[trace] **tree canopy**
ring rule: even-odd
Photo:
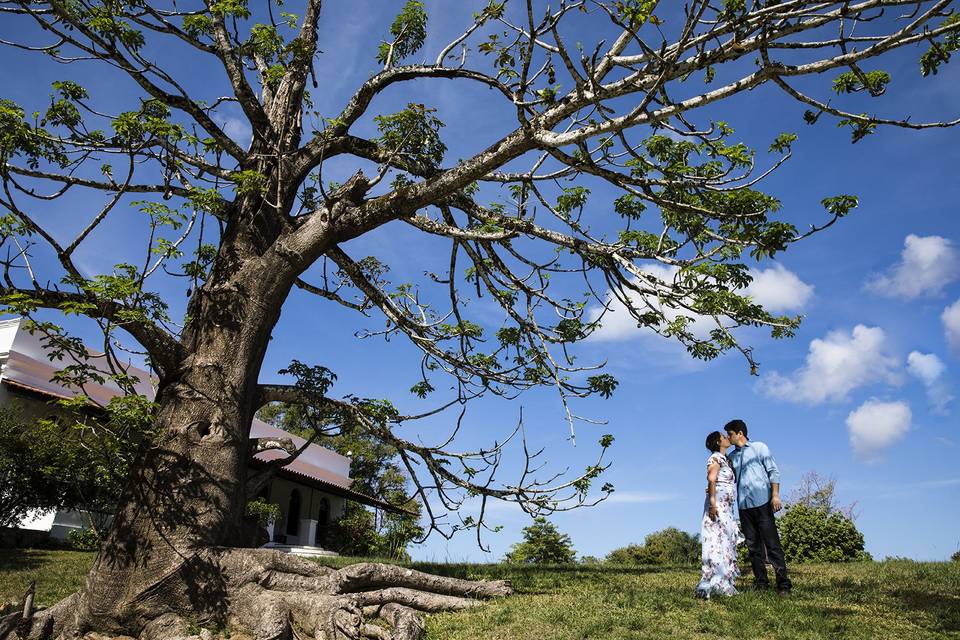
[[[505,557],[505,562],[520,564],[569,564],[575,561],[576,553],[569,535],[561,533],[556,525],[539,516],[532,524],[524,528],[522,532],[523,540],[513,545]]]
[[[633,544],[611,551],[606,557],[607,562],[622,564],[676,566],[690,566],[698,564],[701,558],[701,546],[699,537],[680,530],[674,527],[669,527],[662,530],[651,533],[646,536],[642,544]]]
[[[0,526],[15,526],[30,512],[57,509],[81,510],[86,513],[95,536],[102,534],[106,519],[115,509],[130,467],[139,449],[151,436],[149,421],[143,419],[150,413],[141,406],[143,399],[136,395],[117,398],[109,404],[106,411],[91,412],[71,401],[64,402],[64,407],[53,401],[45,416],[39,418],[36,409],[30,411],[17,401],[0,408]]]
[[[585,313],[589,303],[623,303],[640,326],[682,342],[694,357],[711,358],[735,348],[755,371],[751,348],[737,341],[738,326],[767,326],[777,338],[792,334],[800,318],[773,316],[744,295],[751,260],[774,256],[794,242],[833,224],[858,204],[854,194],[824,196],[825,215],[802,230],[781,217],[779,198],[760,190],[764,178],[788,161],[796,133],[781,133],[761,152],[738,139],[729,125],[713,116],[712,105],[768,83],[808,106],[806,122],[834,119],[858,141],[884,124],[915,129],[956,125],[850,112],[842,108],[846,95],[882,95],[894,82],[889,72],[868,67],[896,48],[921,44],[920,73],[933,77],[958,47],[958,19],[949,2],[780,3],[771,7],[739,0],[671,6],[636,0],[609,2],[564,1],[555,6],[490,1],[475,13],[463,31],[426,56],[429,15],[422,1],[408,0],[369,57],[378,64],[337,112],[317,108],[319,81],[312,70],[322,12],[319,1],[294,9],[222,0],[191,8],[137,3],[2,4],[2,13],[26,28],[12,45],[69,65],[96,64],[135,83],[134,108],[112,109],[68,74],[54,84],[46,107],[2,101],[3,243],[9,247],[3,301],[8,310],[31,315],[44,307],[95,318],[107,335],[103,348],[113,353],[117,328],[133,336],[162,381],[175,378],[207,318],[200,309],[213,304],[229,317],[224,295],[237,290],[249,267],[282,260],[285,280],[266,303],[280,308],[291,286],[364,314],[379,313],[387,325],[364,335],[405,335],[422,352],[422,375],[410,388],[422,398],[434,393],[442,373],[454,378],[455,394],[437,401],[437,410],[489,394],[511,395],[534,386],[555,387],[574,437],[576,398],[614,393],[616,379],[576,360],[572,350],[605,320]],[[507,487],[480,480],[479,470],[498,458],[503,442],[470,454],[404,441],[388,426],[413,419],[382,400],[326,397],[332,380],[326,364],[288,368],[296,384],[260,386],[248,402],[310,400],[341,420],[358,420],[420,470],[411,474],[421,500],[432,494],[449,509],[457,490],[519,502],[534,514],[586,502],[586,490],[604,467],[601,461],[563,483],[542,482],[526,472]],[[515,110],[515,128],[470,157],[448,158],[448,133],[435,108],[421,101],[395,112],[379,112],[378,101],[397,84],[441,80],[490,87],[490,98]],[[375,256],[351,257],[347,242],[386,224],[402,224],[448,241],[448,265],[422,283],[389,283],[388,266]],[[121,260],[109,273],[91,273],[75,261],[79,247],[129,209],[141,212],[145,261]],[[187,59],[208,59],[223,79],[206,90],[181,69],[163,65],[174,53]],[[79,193],[87,221],[59,229],[46,224],[50,201],[68,203]],[[492,327],[469,315],[470,290],[500,305],[504,322]],[[181,278],[189,297],[183,320],[170,314],[183,306],[156,292],[159,279]],[[43,314],[37,326],[62,348],[81,353],[55,320]],[[252,131],[249,142],[232,135],[221,114],[232,104]],[[323,167],[353,163],[355,174],[341,185],[322,179]],[[78,383],[90,375],[125,377],[121,367],[95,374],[81,359],[69,368]],[[818,92],[799,89],[802,76],[834,75]],[[597,40],[592,44],[561,34],[578,27]],[[620,194],[600,202],[590,196],[599,185]],[[445,311],[431,285],[449,293]]]

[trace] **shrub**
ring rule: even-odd
[[[960,550],[956,551],[951,557],[951,560],[956,562],[960,562]]]
[[[366,557],[377,557],[381,546],[381,539],[376,530],[374,514],[359,504],[352,502],[347,502],[344,516],[338,520],[332,525],[329,536],[324,546],[335,550],[342,555]]]
[[[701,548],[699,538],[674,527],[671,527],[649,534],[642,545],[633,544],[614,550],[607,555],[606,560],[613,563],[622,564],[679,566],[687,566],[699,564],[701,557]]]
[[[783,549],[787,561],[796,563],[809,562],[841,562],[871,559],[864,549],[864,538],[851,519],[839,511],[831,511],[802,504],[787,505],[785,515],[778,520]]]
[[[523,541],[513,545],[505,558],[505,562],[519,564],[569,564],[574,562],[576,554],[573,548],[571,539],[568,535],[560,533],[556,526],[543,518],[539,517],[534,519],[534,523],[523,529]]]
[[[96,530],[91,528],[89,529],[75,529],[68,532],[66,540],[70,547],[78,551],[97,551],[102,541],[102,535]]]
[[[247,503],[246,511],[246,515],[256,518],[257,522],[264,526],[268,526],[272,523],[274,523],[280,518],[281,510],[278,504],[268,502],[262,498],[257,498]]]

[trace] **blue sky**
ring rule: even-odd
[[[487,444],[511,431],[522,405],[527,437],[545,450],[551,468],[579,470],[593,461],[601,433],[616,435],[606,477],[617,489],[607,503],[554,517],[581,555],[600,556],[668,525],[697,532],[704,487],[705,435],[736,416],[747,421],[753,438],[767,442],[780,465],[785,496],[807,470],[836,478],[840,504],[857,503],[858,523],[872,554],[943,560],[960,547],[960,447],[958,373],[960,366],[960,180],[960,129],[911,132],[888,128],[851,146],[848,133],[825,119],[812,128],[801,121],[804,108],[766,87],[725,102],[702,117],[727,120],[746,143],[763,150],[781,130],[799,133],[793,158],[763,185],[784,202],[784,217],[800,225],[824,221],[820,199],[846,192],[860,196],[860,208],[833,228],[754,268],[757,278],[750,293],[776,311],[805,315],[795,339],[776,342],[757,330],[741,334],[760,364],[760,377],[751,377],[743,359],[733,353],[708,363],[692,361],[678,346],[634,329],[614,310],[602,330],[578,350],[584,361],[604,361],[621,384],[610,400],[593,399],[577,404],[577,412],[608,422],[603,426],[578,425],[577,446],[571,444],[559,399],[549,390],[528,393],[513,401],[484,400],[466,415],[462,448]],[[418,375],[418,353],[401,338],[357,340],[355,331],[383,327],[381,317],[366,318],[294,291],[274,333],[260,380],[281,380],[276,373],[294,358],[331,367],[338,375],[335,393],[392,398],[405,414],[433,406],[407,391]],[[316,72],[321,85],[314,97],[320,113],[334,115],[355,86],[376,69],[375,48],[393,18],[381,2],[325,2]],[[378,112],[390,112],[412,100],[436,107],[445,127],[449,161],[480,149],[512,128],[511,113],[486,90],[433,80],[391,90],[377,103]],[[85,82],[97,103],[116,110],[135,107],[138,94],[127,80],[80,64],[57,66],[6,48],[0,74],[1,93],[31,109],[44,109],[50,81],[69,78]],[[857,97],[846,103],[852,109],[924,119],[951,119],[960,116],[960,64],[947,65],[934,80],[919,78],[918,49],[893,56],[885,66],[894,79],[887,96],[871,101]],[[423,281],[423,271],[444,269],[448,255],[444,245],[395,222],[344,247],[355,258],[373,254],[390,265],[392,282]],[[484,537],[492,553],[482,553],[469,533],[448,542],[437,537],[412,550],[416,559],[496,561],[518,538],[527,516],[501,505],[490,518],[504,530]],[[144,226],[126,209],[110,229],[96,234],[78,258],[91,275],[135,253]],[[476,6],[427,1],[432,21],[423,57],[430,61]],[[223,91],[222,70],[197,64],[171,49],[163,57],[187,85],[212,98]],[[97,198],[80,196],[69,207],[43,208],[45,219],[66,236]],[[442,440],[454,415],[402,430],[427,442]],[[219,116],[232,136],[245,143],[250,129],[229,108]],[[178,308],[185,302],[182,281],[158,281],[155,286]],[[501,321],[482,300],[474,304],[475,319],[495,330]],[[601,36],[590,23],[568,37],[590,43]],[[355,165],[325,167],[327,180],[351,174]],[[0,36],[28,32],[3,18]],[[374,130],[368,118],[354,132],[369,136]],[[78,323],[76,331],[92,339],[92,327]],[[807,81],[825,88],[830,77]],[[595,202],[607,195],[596,186]]]

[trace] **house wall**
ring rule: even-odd
[[[317,527],[328,525],[342,517],[346,508],[346,499],[282,478],[274,478],[269,487],[267,501],[279,505],[282,517],[275,523],[273,541],[281,541],[285,535],[285,544],[315,546]],[[300,515],[295,528],[296,534],[288,534],[289,511],[291,503],[291,497],[294,490],[300,493]],[[329,500],[329,522],[323,523],[318,521],[322,498]]]
[[[19,418],[27,424],[31,424],[39,419],[59,417],[67,415],[67,411],[62,408],[54,399],[35,395],[28,392],[22,392],[5,384],[0,383],[0,407],[9,408],[15,411]]]

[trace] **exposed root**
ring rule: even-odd
[[[136,627],[117,619],[115,629],[123,628],[130,636],[97,635],[79,617],[81,599],[91,594],[76,594],[47,610],[34,612],[27,597],[12,614],[0,618],[0,640],[73,640],[82,636],[86,640],[134,640],[215,640],[217,633],[199,626],[231,628],[231,636],[265,640],[418,640],[424,633],[423,613],[464,610],[481,604],[479,599],[510,595],[512,588],[504,581],[472,581],[438,576],[391,565],[363,563],[337,570],[273,550],[216,548],[199,553],[184,566],[202,566],[205,570],[201,575],[186,570],[175,572],[162,579],[162,589],[135,598],[137,617],[148,621]],[[181,595],[219,593],[223,602],[196,601]],[[193,610],[185,610],[183,602],[193,602]],[[182,584],[170,581],[174,575]]]
[[[33,602],[32,596],[33,584],[30,589],[11,614],[0,617],[0,640],[15,639],[34,640],[52,638],[56,638],[62,635],[70,637],[76,635],[76,608],[77,594],[73,594],[48,609],[37,610],[32,606]]]

